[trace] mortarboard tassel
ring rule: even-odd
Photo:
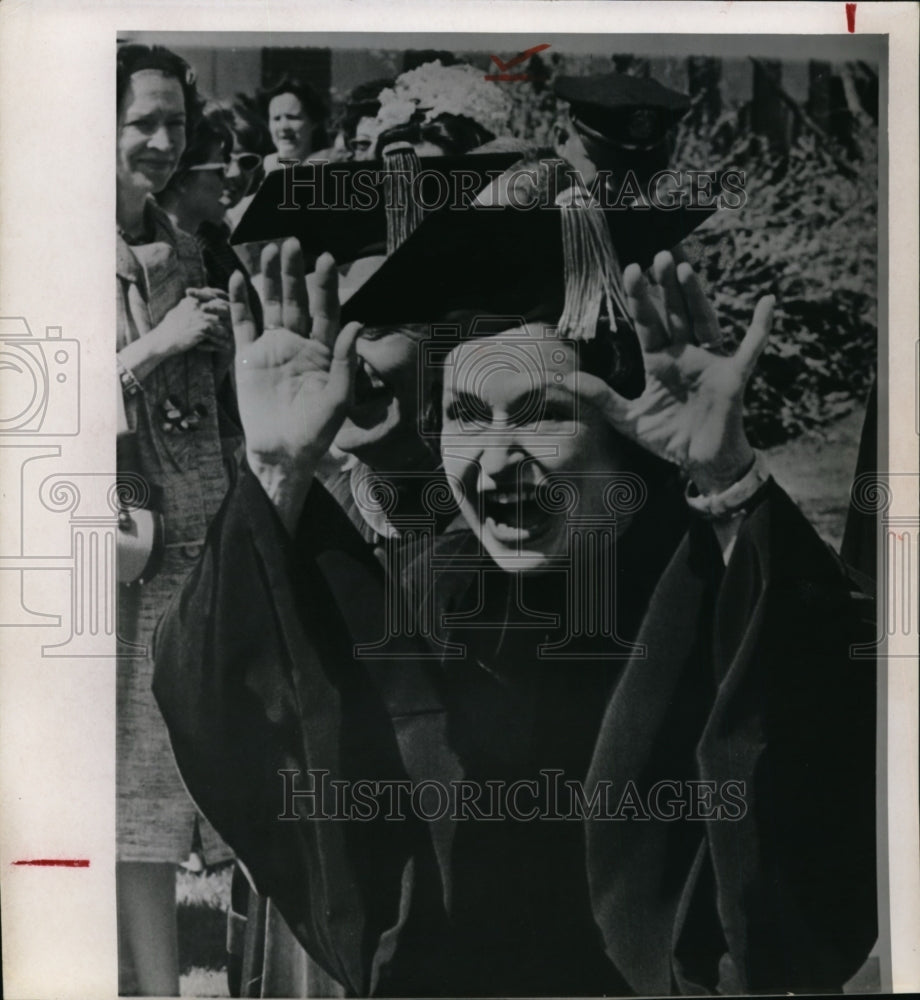
[[[610,331],[616,333],[619,324],[624,324],[627,332],[632,331],[632,324],[627,309],[622,274],[603,209],[589,202],[584,186],[576,185],[559,194],[557,202],[561,209],[562,242],[565,286],[564,308],[559,324],[559,335],[574,340],[590,341],[595,338],[603,304],[606,310]]]
[[[411,143],[401,143],[388,149],[383,158],[384,168],[390,180],[385,185],[387,236],[387,256],[391,255],[411,234],[423,220],[425,214],[417,194],[413,189],[413,182],[421,170],[418,156]]]

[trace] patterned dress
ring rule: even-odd
[[[154,507],[164,515],[165,551],[157,574],[145,583],[120,584],[118,605],[117,716],[117,849],[119,861],[178,862],[188,859],[197,822],[207,863],[229,858],[230,852],[194,807],[176,768],[166,729],[152,695],[151,639],[157,620],[200,554],[207,527],[229,486],[232,453],[239,439],[221,435],[217,389],[228,378],[229,357],[195,349],[167,358],[140,382],[140,391],[123,393],[122,432],[119,436],[119,472],[139,472],[149,489]],[[117,236],[117,351],[151,331],[184,296],[187,288],[206,285],[200,252],[193,238],[174,227],[166,215],[150,201],[147,208],[155,233],[154,242],[133,246]],[[167,398],[185,413],[198,406],[199,422],[194,430],[167,429]]]

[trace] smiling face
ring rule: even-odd
[[[568,524],[572,517],[611,517],[603,502],[605,478],[623,468],[615,437],[600,412],[563,387],[565,377],[578,370],[575,348],[570,342],[544,339],[541,329],[531,327],[496,337],[470,341],[454,349],[447,362],[442,404],[441,452],[445,474],[465,519],[496,564],[508,572],[537,572],[549,568],[554,558],[565,554],[568,541]],[[557,504],[561,491],[571,491],[572,502]]]
[[[116,173],[118,186],[125,192],[155,194],[163,189],[174,172],[186,144],[186,112],[182,87],[178,79],[155,69],[144,69],[133,74],[118,112],[117,125],[118,132]]]
[[[294,93],[282,93],[272,98],[268,107],[268,118],[271,137],[280,158],[303,160],[312,150],[312,135],[314,124],[304,109],[300,100]]]
[[[344,423],[335,439],[337,448],[354,455],[378,471],[398,470],[426,452],[418,433],[419,390],[418,385],[419,334],[395,328],[364,328],[357,342],[358,365],[355,380],[354,402]]]

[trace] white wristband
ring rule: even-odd
[[[768,480],[771,474],[764,455],[756,450],[754,464],[742,478],[723,491],[707,496],[700,495],[692,482],[687,485],[685,496],[688,505],[700,515],[711,520],[727,520],[742,516],[746,511],[746,506]]]

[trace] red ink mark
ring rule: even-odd
[[[88,868],[91,862],[87,859],[33,859],[31,860],[20,860],[12,863],[17,866],[50,866],[80,868]]]
[[[500,72],[496,74],[486,74],[485,81],[525,81],[530,79],[529,74],[525,73],[512,74],[507,71],[521,64],[534,55],[549,48],[550,44],[544,42],[518,54],[505,62],[498,56],[494,55],[489,56]]]
[[[855,32],[855,25],[856,3],[846,3],[845,6],[846,11],[847,27],[849,33]]]

